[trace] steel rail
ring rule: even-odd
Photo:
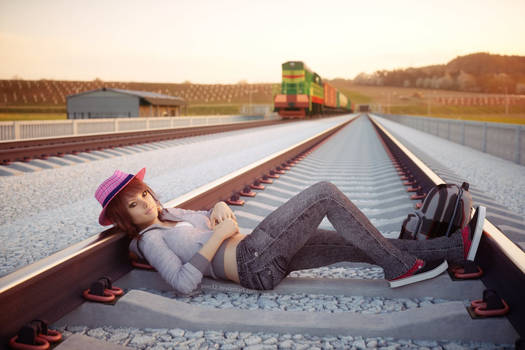
[[[484,228],[484,233],[489,235],[512,262],[525,274],[525,253],[500,230],[487,219],[485,219]],[[381,130],[382,133],[387,137],[409,158],[413,161],[414,165],[424,172],[432,182],[434,186],[445,182],[425,164],[409,150],[396,139],[378,122],[372,118],[374,125]]]
[[[44,319],[52,323],[71,311],[83,302],[82,291],[89,287],[90,283],[103,276],[108,276],[115,280],[127,273],[132,268],[128,259],[128,247],[129,241],[125,234],[113,227],[94,237],[85,240],[69,248],[0,278],[0,303],[2,310],[0,314],[0,345],[6,343],[9,337],[13,336],[24,324],[34,319]],[[208,209],[216,202],[228,198],[281,164],[302,154],[335,133],[356,118],[356,117],[332,127],[285,150],[276,153],[242,169],[167,203],[166,206],[177,206],[189,209]]]
[[[59,156],[70,153],[85,152],[107,148],[119,147],[148,142],[167,140],[200,135],[223,132],[255,127],[266,126],[289,121],[269,120],[201,126],[187,126],[165,129],[133,131],[118,133],[111,133],[93,134],[77,136],[70,136],[51,138],[44,138],[27,140],[0,142],[0,163],[7,164],[14,161],[26,161],[35,158],[45,158],[51,156]]]
[[[476,257],[476,263],[485,271],[482,280],[488,288],[495,289],[498,293],[511,307],[511,311],[508,315],[509,320],[520,334],[525,334],[525,303],[523,299],[523,292],[525,288],[525,253],[498,228],[487,219],[485,219],[482,238]],[[437,174],[428,167],[390,133],[373,117],[369,117],[376,129],[396,158],[413,173],[418,184],[422,186],[423,192],[427,193],[434,186],[444,182]]]

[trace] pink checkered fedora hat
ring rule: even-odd
[[[102,211],[99,216],[99,223],[104,226],[111,225],[112,223],[105,215],[107,206],[110,202],[132,179],[136,178],[142,181],[145,175],[146,168],[142,168],[138,173],[134,175],[125,173],[119,170],[116,170],[113,175],[104,181],[98,188],[95,194],[95,197],[102,206],[103,207]]]

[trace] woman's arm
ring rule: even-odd
[[[142,252],[149,263],[161,274],[162,278],[178,291],[186,294],[191,292],[198,287],[202,280],[203,275],[223,241],[238,232],[238,226],[232,219],[227,219],[215,227],[213,235],[187,263],[183,264],[179,257],[172,251],[166,243],[161,235],[154,232],[145,235],[139,244],[141,244]]]
[[[203,267],[199,265],[199,261],[206,260],[197,253],[189,261],[183,264],[179,257],[173,252],[165,241],[163,236],[158,232],[150,232],[145,234],[138,243],[145,258],[159,273],[163,279],[177,291],[186,294],[196,289],[201,282],[206,265]]]
[[[237,222],[230,218],[226,218],[219,223],[215,225],[213,234],[210,238],[202,247],[198,252],[204,257],[209,261],[210,263],[223,241],[239,232]]]

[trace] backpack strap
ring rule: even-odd
[[[456,218],[457,212],[462,198],[463,192],[463,188],[457,186],[459,190],[454,207],[454,208],[446,233],[445,232],[446,237],[449,237],[452,226]]]
[[[142,259],[146,260],[145,256],[141,248],[140,247],[140,241],[141,243],[140,236],[137,240],[137,249],[142,258]]]
[[[141,236],[136,237],[138,238],[133,238],[134,244],[134,246],[138,249],[136,249],[138,253],[138,258],[142,260],[146,260],[145,256],[141,248],[140,249]]]

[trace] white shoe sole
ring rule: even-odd
[[[474,261],[477,251],[481,238],[483,230],[484,222],[486,215],[486,208],[483,206],[479,206],[477,209],[478,215],[475,228],[475,232],[474,232],[471,245],[467,256],[467,260]]]
[[[432,270],[405,278],[401,279],[402,280],[389,281],[391,288],[395,288],[414,283],[429,279],[436,277],[448,269],[448,264],[446,260],[444,262]]]

